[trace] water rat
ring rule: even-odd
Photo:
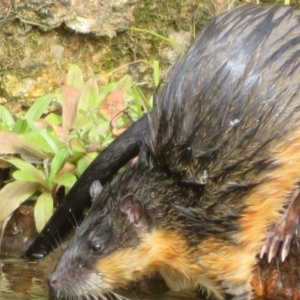
[[[300,35],[299,12],[289,7],[246,5],[225,13],[211,21],[195,40],[185,55],[172,70],[158,98],[158,103],[152,114],[148,116],[138,161],[99,192],[85,220],[62,255],[54,271],[48,279],[49,285],[57,296],[104,298],[103,294],[110,292],[144,276],[159,272],[172,290],[205,288],[217,298],[246,300],[252,298],[251,286],[252,270],[258,256],[267,253],[270,261],[277,253],[284,259],[287,254],[299,215],[300,141]]]

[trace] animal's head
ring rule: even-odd
[[[126,286],[129,282],[140,278],[144,275],[154,272],[160,265],[157,247],[161,244],[158,240],[158,236],[152,225],[153,219],[147,208],[147,202],[151,196],[141,185],[147,185],[145,176],[140,180],[134,177],[134,171],[129,170],[123,174],[114,182],[104,188],[98,196],[100,190],[91,193],[94,202],[86,218],[77,231],[73,239],[62,255],[54,271],[47,281],[57,296],[78,297],[88,295],[100,297],[105,293],[111,292],[116,288]]]

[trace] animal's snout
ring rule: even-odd
[[[51,290],[55,290],[57,287],[58,281],[55,275],[53,274],[51,275],[47,278],[47,283],[49,287]]]

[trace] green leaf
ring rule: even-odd
[[[130,89],[131,89],[132,85],[132,78],[131,76],[127,74],[128,75],[123,76],[118,82],[116,86],[116,89],[120,89],[124,91],[126,91]]]
[[[150,103],[147,99],[146,97],[137,85],[135,85],[134,84],[133,89],[136,94],[136,100],[139,99],[141,99],[147,110],[147,111],[151,111],[152,109],[152,107]]]
[[[140,98],[139,94],[136,88],[135,87],[134,85],[132,89],[132,90],[134,101],[134,105],[133,105],[135,110],[136,110],[138,117],[142,117],[143,115],[143,111],[142,106],[143,108],[142,102]]]
[[[83,75],[81,70],[79,66],[75,64],[72,64],[69,68],[67,76],[67,85],[73,86],[81,91],[83,88],[84,84]]]
[[[75,138],[70,140],[69,145],[70,149],[75,152],[84,153],[86,150],[85,145],[83,141],[77,138]]]
[[[99,141],[99,136],[98,132],[96,128],[94,128],[90,130],[88,134],[88,138],[89,140],[93,140],[96,139],[96,141]]]
[[[77,166],[77,172],[78,176],[81,176],[88,166],[89,166],[91,162],[90,158],[89,160],[85,157],[84,157],[78,161]]]
[[[51,113],[47,115],[44,119],[48,121],[51,125],[61,125],[62,121],[62,117],[61,116],[54,113]]]
[[[50,147],[52,151],[52,152],[57,153],[60,149],[62,145],[59,141],[57,137],[50,134],[47,129],[37,129],[36,131],[47,143]]]
[[[154,79],[154,83],[156,87],[159,85],[160,79],[160,74],[159,61],[155,60],[153,61]]]
[[[99,154],[98,152],[90,152],[88,153],[83,157],[88,161],[89,161],[90,164]]]
[[[69,173],[65,173],[54,180],[55,183],[71,188],[77,180],[76,176],[73,174]]]
[[[92,78],[90,78],[83,87],[79,102],[78,108],[84,111],[87,111],[87,109],[93,109],[97,107],[98,107],[99,99],[99,94],[98,85],[96,79]]]
[[[168,43],[175,49],[180,53],[182,54],[183,53],[183,49],[175,42],[173,40],[161,35],[154,32],[150,30],[145,29],[133,28],[128,28],[134,31],[145,33],[148,33],[154,36],[159,38],[160,39],[166,41]]]
[[[27,112],[24,117],[25,120],[29,120],[33,122],[37,121],[42,115],[45,111],[48,106],[49,106],[50,102],[53,98],[53,94],[45,94],[37,99],[30,108]]]
[[[38,232],[42,232],[41,231],[45,225],[52,215],[53,209],[53,201],[52,197],[50,193],[44,193],[39,196],[34,209],[34,216],[36,228]]]
[[[89,123],[85,124],[82,126],[80,132],[79,130],[80,137],[81,139],[85,138],[85,135],[92,129],[93,125],[90,121]]]
[[[0,105],[0,120],[3,125],[8,129],[12,126],[15,122],[11,114],[10,113],[4,106]]]
[[[32,165],[18,158],[11,158],[7,160],[9,161],[9,162],[19,169],[24,171],[35,172],[36,168]]]
[[[96,129],[94,134],[97,135],[105,136],[108,133],[106,132],[110,132],[110,122],[106,121],[107,120],[102,120],[97,127],[97,129]],[[91,133],[92,129],[90,132]]]
[[[26,171],[16,170],[18,171],[13,172],[12,176],[13,176],[14,179],[23,181],[34,182],[39,183],[39,181],[33,173]]]
[[[101,146],[101,149],[99,150],[105,149],[114,139],[111,134],[112,133],[108,133],[103,142]]]
[[[63,103],[62,98],[63,98],[62,91],[59,87],[58,89],[56,89],[54,93],[56,101],[62,105],[62,101]]]
[[[19,180],[25,181],[34,182],[38,183],[48,189],[49,189],[49,187],[46,181],[46,177],[45,176],[41,171],[37,169],[32,165],[20,159],[16,158],[10,158],[12,159],[7,159],[7,161],[19,169],[20,169],[20,172],[16,171],[13,173],[13,177]]]
[[[35,183],[29,182],[19,181],[15,181],[6,184],[0,191],[0,222],[2,222],[13,213],[15,209],[17,209],[20,205],[37,191],[39,185]]]
[[[62,147],[54,157],[51,163],[51,164],[50,177],[49,175],[50,180],[53,180],[67,159],[69,155],[68,150]]]
[[[35,147],[35,149],[43,152],[50,153],[54,153],[53,149],[52,149],[42,136],[38,133],[39,130],[43,130],[41,129],[36,129],[36,131],[29,131],[23,134],[18,135],[19,139],[28,145],[28,147]],[[29,151],[31,150],[29,149],[28,149]]]
[[[29,128],[29,124],[28,124],[27,120],[19,119],[17,119],[12,129],[13,132],[20,134],[25,133],[28,129]]]
[[[38,183],[43,186],[48,190],[50,190],[49,186],[46,181],[46,177],[43,182],[41,179],[42,178],[37,177],[36,174],[30,173],[32,172],[17,170],[12,175],[14,179],[21,181]],[[45,175],[41,173],[42,176],[41,177]]]
[[[36,182],[47,188],[48,188],[47,183],[46,185],[46,180],[45,176],[41,171],[37,169],[32,165],[18,158],[10,158],[5,161],[7,161],[22,171],[27,173],[31,173],[31,176],[34,176]],[[27,181],[32,181],[30,180],[29,180]]]

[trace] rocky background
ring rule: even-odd
[[[199,31],[212,17],[244,1],[211,0],[102,0],[0,0],[0,104],[5,104],[16,114],[21,113],[23,108],[29,107],[35,98],[53,90],[64,82],[66,72],[71,63],[77,63],[85,73],[90,68],[97,74],[100,84],[116,78],[120,78],[125,74],[131,74],[136,82],[141,83],[149,94],[153,92],[152,72],[151,67],[145,61],[156,59],[160,62],[162,79],[166,76],[168,69],[176,60],[179,53],[167,43],[150,34],[137,31],[131,28],[147,29],[171,39],[177,43],[184,49],[189,45],[195,32]]]

